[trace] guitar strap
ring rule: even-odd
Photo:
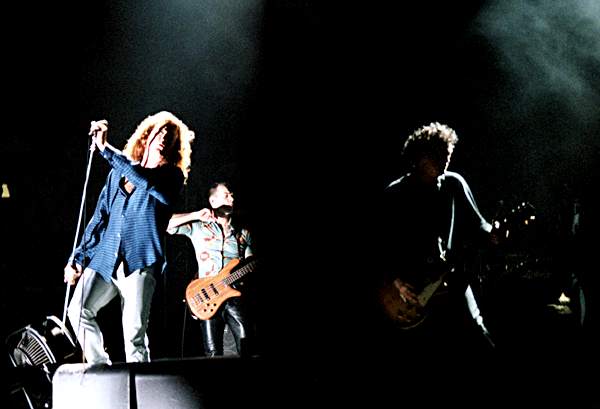
[[[440,257],[444,262],[447,261],[447,251],[451,250],[452,244],[452,240],[454,227],[455,215],[455,201],[452,196],[451,205],[451,212],[450,223],[447,241],[446,242],[446,248],[443,248],[442,238],[438,236],[438,248]]]
[[[242,230],[239,230],[238,232],[237,228],[234,233],[234,237],[235,237],[237,243],[238,253],[238,257],[240,260],[244,260],[244,253],[242,250],[241,240],[240,239],[242,234]]]
[[[452,197],[451,208],[451,215],[450,224],[447,242],[446,249],[447,250],[451,250],[452,246],[452,242],[454,226],[455,218],[455,201],[454,197]]]

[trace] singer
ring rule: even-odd
[[[190,239],[194,247],[198,268],[198,275],[201,279],[217,276],[225,266],[234,259],[243,260],[253,255],[251,245],[251,236],[247,229],[236,229],[232,223],[234,197],[227,184],[219,181],[211,186],[208,193],[210,207],[195,212],[174,214],[169,222],[167,233],[183,235]],[[252,340],[253,336],[250,321],[251,306],[245,291],[242,296],[229,298],[220,306],[220,310],[210,319],[200,321],[205,355],[211,357],[227,354],[248,355],[255,353]],[[229,336],[233,334],[234,346]]]
[[[149,341],[146,332],[157,277],[165,268],[164,235],[174,205],[186,181],[191,165],[191,144],[195,135],[183,122],[170,112],[163,111],[147,117],[139,124],[121,152],[107,143],[108,121],[91,121],[90,133],[93,137],[91,149],[96,149],[112,168],[98,199],[93,217],[88,224],[81,240],[64,269],[64,280],[71,285],[77,284],[68,307],[68,317],[83,350],[86,361],[91,364],[112,364],[111,360],[104,347],[103,336],[96,319],[98,312],[117,296],[121,298],[122,324],[126,362],[150,362]]]

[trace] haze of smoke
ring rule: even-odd
[[[493,2],[480,14],[478,22],[483,35],[489,39],[502,55],[502,63],[508,71],[516,76],[524,103],[534,104],[547,95],[559,96],[572,112],[588,115],[592,111],[598,112],[597,108],[599,100],[600,88],[593,80],[597,73],[600,61],[600,2],[593,0],[538,1],[526,0],[508,0]]]

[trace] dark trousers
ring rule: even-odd
[[[210,357],[223,355],[223,341],[225,326],[227,324],[232,334],[235,341],[237,351],[240,356],[249,354],[248,348],[249,342],[250,328],[247,316],[247,312],[242,299],[239,297],[229,299],[222,304],[221,309],[215,316],[208,320],[204,320],[200,321],[205,353],[206,356]]]

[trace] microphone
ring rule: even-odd
[[[231,215],[233,211],[233,207],[229,205],[223,205],[219,207],[214,209],[213,210],[216,216],[226,217],[227,216]]]
[[[107,124],[106,120],[102,120],[100,121],[92,121],[91,124],[91,128],[88,134],[90,136],[95,136],[97,133],[102,131],[102,129],[100,125],[99,124],[101,123]]]

